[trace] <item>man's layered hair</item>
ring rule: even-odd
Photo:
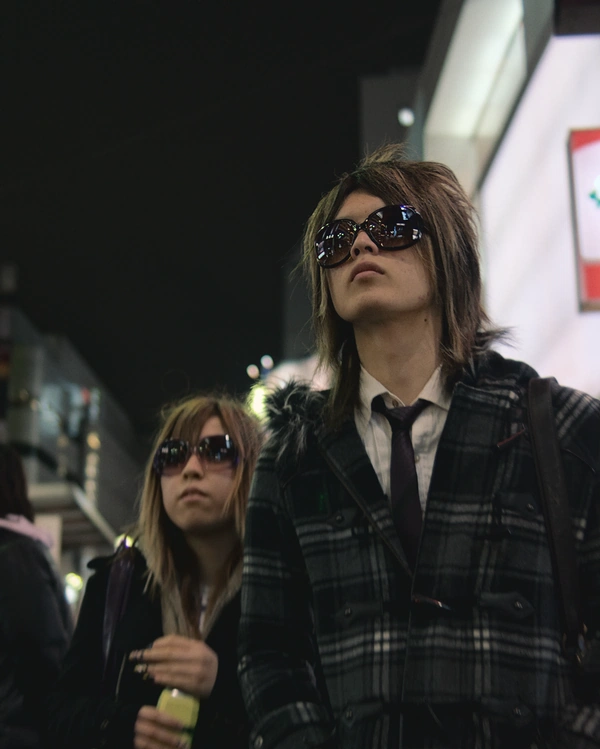
[[[360,367],[352,325],[341,318],[334,309],[327,280],[328,270],[318,265],[315,250],[315,237],[321,226],[333,220],[347,196],[360,190],[379,198],[386,204],[403,204],[413,206],[423,218],[425,234],[415,248],[422,260],[430,281],[435,303],[440,311],[442,326],[440,348],[440,358],[445,381],[449,387],[456,381],[473,355],[487,348],[492,341],[502,336],[504,331],[492,328],[488,317],[483,308],[476,211],[453,172],[442,163],[406,160],[403,145],[394,144],[381,147],[364,158],[354,171],[342,175],[333,189],[323,196],[307,223],[303,243],[303,265],[312,291],[312,316],[318,355],[321,364],[332,373],[332,388],[330,400],[330,416],[336,422],[358,403]]]

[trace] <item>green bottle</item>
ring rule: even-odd
[[[157,709],[180,721],[184,725],[184,729],[180,735],[180,739],[190,749],[191,749],[194,729],[197,721],[199,709],[199,702],[196,698],[177,689],[165,688],[161,693],[157,705]]]

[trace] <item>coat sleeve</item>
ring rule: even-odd
[[[598,511],[600,507],[600,490],[597,490],[593,523],[588,527],[585,540],[581,548],[580,559],[583,599],[584,621],[588,629],[588,642],[590,649],[586,664],[580,674],[575,669],[575,700],[568,703],[564,708],[561,720],[561,732],[558,746],[562,749],[589,749],[600,746],[600,527],[598,521]]]
[[[565,388],[559,394],[559,437],[561,423],[566,424],[578,414],[577,439],[569,449],[570,453],[565,460],[566,477],[571,496],[571,511],[574,528],[579,571],[581,601],[583,620],[586,625],[590,649],[588,663],[581,673],[575,672],[574,699],[564,706],[561,723],[562,729],[559,743],[560,749],[589,749],[600,746],[600,402],[585,395]]]
[[[108,571],[106,567],[97,572],[89,579],[81,606],[76,628],[55,687],[46,704],[48,740],[51,746],[59,746],[63,749],[87,749],[105,747],[117,749],[130,749],[133,745],[133,730],[139,707],[104,697],[101,693],[102,663],[102,630]]]
[[[600,746],[600,527],[598,523],[598,511],[600,503],[600,497],[597,491],[595,515],[592,526],[588,527],[585,540],[581,548],[580,559],[583,599],[584,621],[588,629],[588,644],[590,648],[586,663],[581,673],[575,672],[575,700],[565,706],[561,721],[562,733],[559,745],[562,749],[589,749]]]
[[[37,724],[41,722],[43,704],[59,671],[62,659],[67,649],[72,631],[72,624],[66,609],[66,603],[56,574],[38,543],[27,538],[20,538],[15,534],[16,542],[5,545],[0,554],[0,577],[3,581],[0,603],[2,618],[3,639],[15,665],[15,679],[23,695],[27,712]]]
[[[247,518],[242,587],[242,612],[240,625],[238,674],[251,726],[250,746],[259,749],[285,749],[298,746],[313,747],[335,746],[334,724],[317,677],[318,660],[312,625],[313,618],[309,585],[297,537],[290,518],[283,505],[283,498],[275,468],[274,457],[266,446],[259,460],[252,485]]]

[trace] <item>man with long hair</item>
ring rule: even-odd
[[[600,741],[599,676],[579,675],[563,644],[559,602],[527,425],[527,387],[535,372],[524,363],[505,359],[491,347],[505,332],[493,327],[483,308],[475,211],[453,173],[442,164],[406,160],[399,145],[374,151],[322,198],[306,226],[304,261],[312,286],[314,328],[321,362],[332,372],[332,389],[320,393],[294,382],[270,396],[270,438],[259,460],[249,503],[244,560],[239,674],[256,748],[316,747],[478,749],[597,746]],[[600,402],[583,393],[555,385],[551,402],[561,444],[588,639],[593,641],[600,624]]]

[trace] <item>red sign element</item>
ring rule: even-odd
[[[569,149],[571,172],[571,189],[575,228],[577,259],[579,270],[579,294],[580,308],[584,310],[600,310],[600,128],[591,129],[571,131],[569,135]]]

